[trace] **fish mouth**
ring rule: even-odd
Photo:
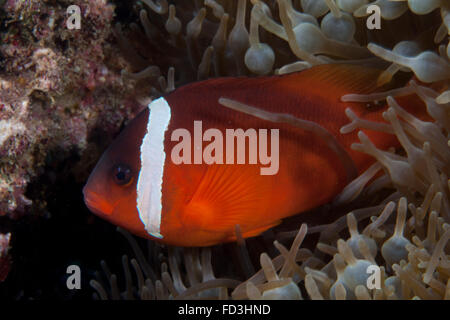
[[[98,194],[92,191],[88,191],[85,187],[83,190],[84,198],[85,203],[87,206],[93,213],[101,215],[111,215],[114,209],[114,207],[105,200]]]

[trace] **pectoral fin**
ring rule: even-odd
[[[271,221],[261,221],[259,213],[268,208],[264,208],[267,202],[267,193],[274,189],[270,184],[271,180],[259,174],[259,167],[247,165],[210,165],[199,186],[192,198],[186,206],[183,216],[183,223],[190,227],[205,231],[225,234],[225,238],[233,238],[236,224],[240,226],[244,237],[254,236],[271,227],[281,222],[278,218]]]

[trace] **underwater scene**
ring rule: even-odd
[[[62,301],[137,300],[450,300],[450,0],[439,0],[0,0],[0,300],[5,301],[56,300]]]

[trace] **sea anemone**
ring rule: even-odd
[[[402,87],[367,95],[350,94],[342,97],[343,102],[387,102],[388,108],[383,115],[386,122],[377,123],[359,119],[349,107],[346,111],[350,123],[341,129],[341,135],[364,128],[396,135],[402,146],[401,150],[379,150],[362,131],[357,133],[361,143],[353,144],[352,149],[371,155],[377,162],[350,183],[332,204],[331,211],[340,210],[347,213],[331,223],[320,225],[301,225],[299,230],[275,233],[276,240],[268,251],[279,250],[279,255],[273,258],[263,251],[260,256],[261,269],[249,277],[215,278],[210,259],[210,249],[190,249],[170,248],[155,261],[158,271],[151,272],[141,253],[135,248],[139,262],[131,260],[139,283],[134,291],[131,286],[128,259],[123,258],[127,285],[124,297],[158,298],[279,299],[450,299],[450,226],[450,141],[450,91],[448,87],[450,76],[450,53],[448,37],[450,33],[450,5],[443,1],[411,1],[281,0],[273,1],[251,0],[222,1],[218,0],[172,2],[145,0],[134,5],[140,23],[116,24],[114,28],[118,42],[130,65],[122,74],[135,81],[138,86],[149,86],[152,98],[171,91],[177,86],[197,80],[221,76],[282,74],[299,71],[324,63],[347,63],[379,67],[385,70],[378,79],[379,86],[390,82],[397,73],[409,74],[413,79]],[[401,97],[412,93],[422,101],[430,117],[429,122],[416,118],[402,106]],[[101,298],[120,298],[115,278],[103,264],[111,290],[110,295],[97,280],[90,282]],[[372,4],[381,9],[381,30],[367,30],[368,8]],[[223,105],[276,121],[274,115],[262,114],[239,102],[221,99]],[[380,282],[376,288],[368,288],[370,266],[379,267]],[[248,261],[245,242],[242,238],[239,245],[245,265]],[[361,199],[379,199],[377,204],[367,207]],[[280,242],[294,237],[289,249]],[[305,241],[316,234],[318,240]],[[308,124],[297,121],[300,126]]]
[[[160,246],[150,243],[153,259],[146,259],[142,251],[132,236],[125,230],[118,228],[121,233],[126,237],[133,249],[137,259],[131,259],[131,263],[136,274],[137,284],[133,284],[127,255],[122,256],[122,262],[125,278],[125,290],[121,293],[117,284],[117,276],[110,271],[105,261],[100,262],[109,286],[104,285],[100,274],[97,274],[97,280],[91,280],[90,284],[96,291],[94,298],[103,300],[110,299],[116,300],[121,298],[131,300],[137,298],[145,300],[158,299],[189,299],[196,298],[229,299],[228,288],[234,288],[241,282],[231,279],[219,279],[215,277],[211,263],[211,248],[182,248],[170,247],[165,258]],[[186,272],[180,272],[182,266]]]

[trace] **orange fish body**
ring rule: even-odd
[[[345,164],[325,140],[314,132],[296,127],[287,123],[277,123],[227,108],[218,103],[221,97],[241,102],[267,112],[287,114],[319,125],[333,135],[338,143],[348,154],[358,174],[363,171],[374,161],[371,157],[350,149],[351,144],[359,141],[356,132],[340,135],[339,129],[349,122],[344,110],[349,106],[360,118],[382,122],[383,105],[371,111],[363,103],[344,103],[340,101],[342,95],[350,93],[367,93],[374,90],[378,71],[355,66],[323,65],[298,73],[279,76],[256,78],[219,78],[191,84],[179,88],[140,113],[124,130],[99,161],[84,190],[86,204],[93,212],[135,234],[172,245],[189,246],[205,246],[235,240],[235,226],[239,225],[244,237],[255,236],[279,223],[282,219],[329,202],[349,183]],[[250,160],[251,139],[246,137],[245,162],[237,164],[238,144],[234,139],[234,162],[227,162],[226,141],[227,129],[239,129],[256,134],[257,162]],[[383,149],[398,145],[395,136],[367,130],[366,133],[376,146]],[[278,164],[271,163],[272,173],[262,174],[264,168],[269,171],[269,165],[260,154],[262,137],[261,132],[267,132],[267,155],[276,151],[275,141],[278,145]],[[213,146],[224,146],[211,153],[216,162],[211,164],[195,156],[211,150],[211,143],[219,136],[203,136],[208,132],[221,133],[224,140]],[[399,102],[408,102],[408,110],[414,114],[423,113],[423,105],[410,97],[402,97]],[[190,133],[189,141],[180,136],[178,128]],[[180,142],[189,147],[180,152]],[[187,161],[174,160],[174,155]],[[271,140],[277,132],[279,140]]]

